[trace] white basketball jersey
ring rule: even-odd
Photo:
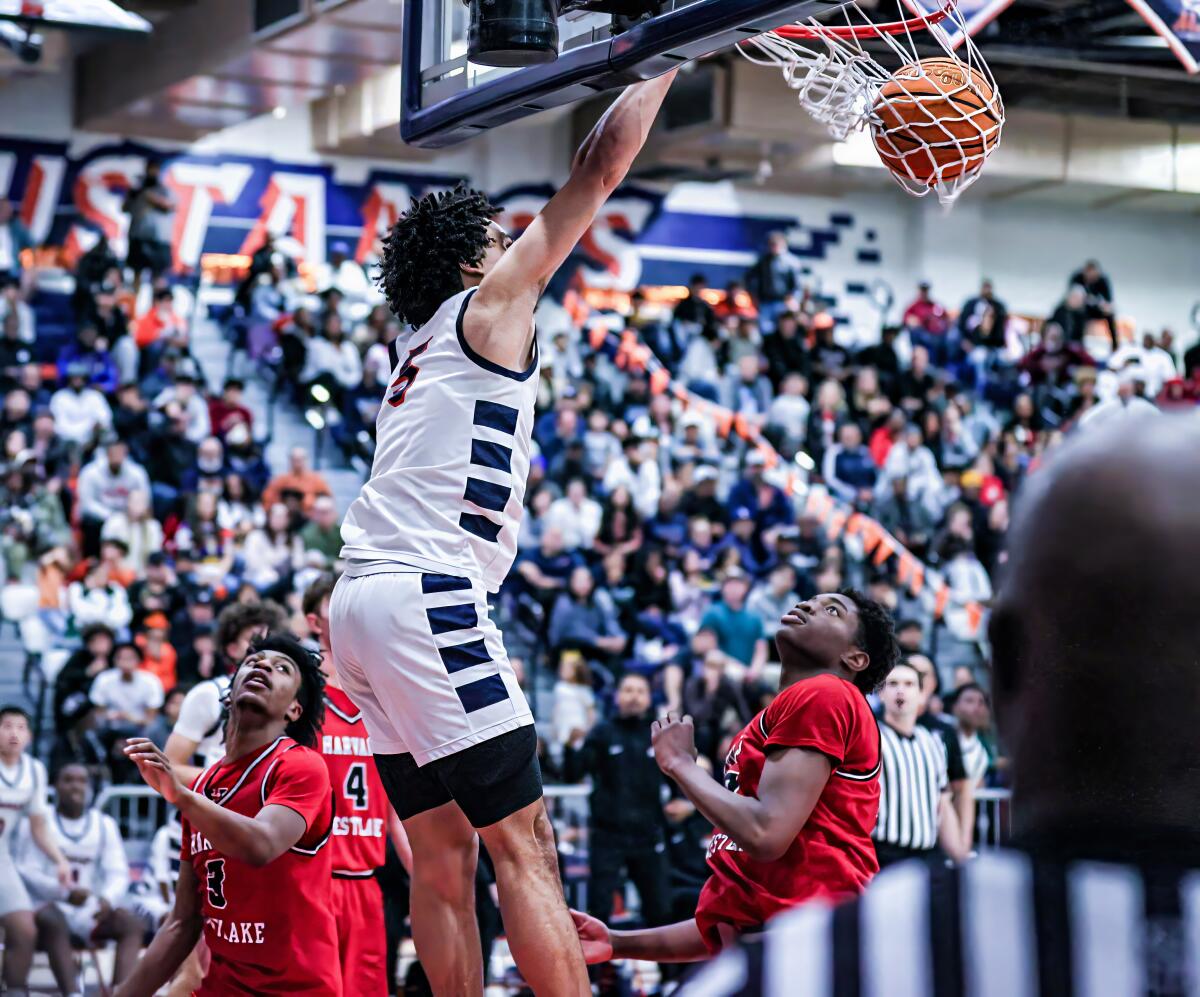
[[[431,572],[464,576],[481,582],[488,591],[497,591],[513,564],[529,466],[538,366],[536,341],[532,363],[524,371],[509,371],[477,355],[466,342],[461,326],[473,289],[448,298],[429,321],[411,335],[395,362],[377,422],[377,445],[371,476],[346,514],[342,527],[342,558],[364,561],[393,561]]]
[[[23,754],[15,767],[10,768],[0,763],[0,846],[12,847],[12,834],[23,816],[48,813],[46,790],[47,784],[47,773],[43,764],[28,754]]]
[[[74,884],[93,893],[101,890],[103,861],[110,842],[121,843],[120,834],[112,818],[93,808],[88,810],[79,818],[67,818],[55,811],[52,816],[51,821],[55,840],[71,868]]]

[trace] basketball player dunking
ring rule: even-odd
[[[418,199],[386,239],[379,280],[392,312],[415,329],[397,356],[377,423],[377,449],[370,479],[348,511],[342,529],[347,568],[330,601],[330,644],[343,687],[363,714],[384,786],[407,831],[413,852],[412,923],[419,957],[437,994],[481,995],[483,971],[475,913],[476,830],[494,863],[507,938],[520,970],[537,995],[590,995],[582,952],[562,895],[552,831],[544,806],[533,719],[495,627],[487,617],[486,594],[499,588],[514,560],[529,462],[538,362],[533,316],[540,294],[634,162],[674,76],[674,72],[630,88],[613,104],[578,151],[569,178],[518,239],[512,239],[492,220],[498,211],[479,193],[462,188]]]

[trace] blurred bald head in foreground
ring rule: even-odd
[[[1010,558],[991,623],[998,723],[1013,751],[1015,831],[1021,836],[1131,856],[1164,849],[1196,855],[1196,804],[1200,797],[1200,502],[1200,421],[1193,417],[1130,417],[1103,424],[1071,440],[1026,484],[1009,537]]]

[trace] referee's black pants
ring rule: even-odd
[[[877,859],[881,870],[891,865],[914,859],[919,859],[927,861],[937,858],[941,853],[938,848],[922,849],[901,846],[879,841],[874,841]]]
[[[631,881],[637,890],[641,903],[641,917],[646,926],[652,927],[667,923],[670,903],[669,870],[665,841],[660,836],[649,838],[643,833],[631,833],[592,828],[590,832],[588,900],[589,913],[607,924],[612,914],[614,894],[624,891],[626,880]]]

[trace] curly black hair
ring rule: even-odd
[[[872,692],[881,685],[900,658],[900,649],[894,637],[894,622],[890,611],[880,603],[871,599],[858,590],[847,588],[840,593],[854,603],[858,612],[859,625],[855,644],[868,655],[869,661],[867,668],[855,675],[853,682],[864,694]]]
[[[488,222],[500,212],[483,193],[460,184],[450,191],[433,192],[414,199],[408,212],[399,219],[385,239],[376,283],[385,296],[392,314],[406,323],[418,327],[427,322],[447,299],[464,290],[459,267],[478,263],[484,255],[488,242]]]
[[[302,709],[301,717],[287,725],[284,732],[298,743],[307,747],[314,747],[325,717],[325,678],[320,667],[320,658],[288,633],[274,632],[254,641],[247,654],[247,658],[263,651],[273,651],[284,655],[296,664],[299,671],[301,682],[297,697]],[[223,700],[224,713],[223,722],[228,725],[230,702],[233,685],[232,680]]]

